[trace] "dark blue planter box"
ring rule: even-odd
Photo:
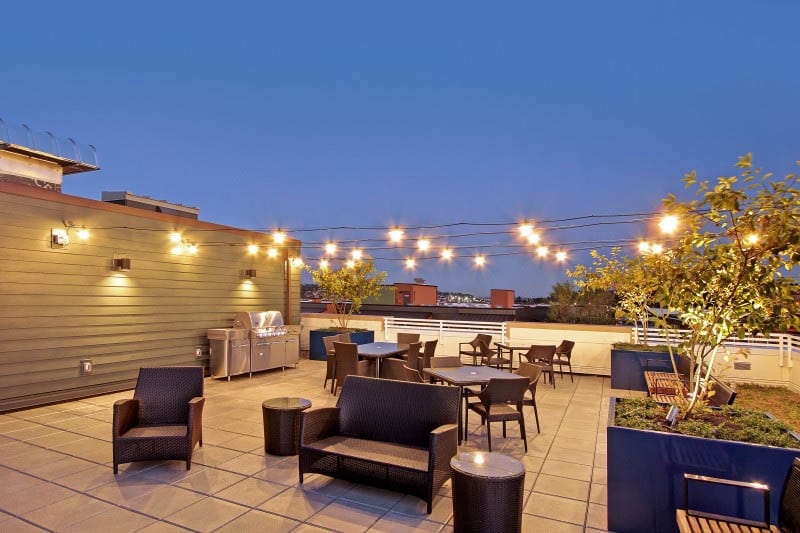
[[[640,391],[647,391],[646,383],[644,377],[644,371],[673,372],[669,353],[648,351],[636,351],[611,349],[611,388],[616,389]]]
[[[322,338],[329,336],[337,335],[341,332],[322,330],[312,330],[309,332],[310,340],[310,359],[317,360],[327,360],[326,352]],[[362,332],[350,332],[351,340],[357,344],[365,344],[374,342],[374,331],[364,331]]]
[[[612,397],[607,432],[607,452],[608,530],[623,532],[676,532],[675,511],[683,507],[684,497],[683,473],[688,473],[744,481],[756,481],[768,484],[771,491],[771,524],[777,524],[779,502],[784,481],[794,457],[800,456],[800,450],[702,438],[659,432],[618,427],[614,425],[616,398]],[[690,487],[690,508],[701,511],[761,520],[763,516],[763,502],[761,494],[740,489],[735,490],[694,482]]]

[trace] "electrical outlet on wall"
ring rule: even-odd
[[[80,375],[88,375],[92,374],[93,368],[92,359],[85,359],[80,361]]]
[[[196,347],[195,350],[195,358],[198,359],[202,358],[203,352],[203,351],[202,347]]]

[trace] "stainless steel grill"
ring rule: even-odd
[[[293,365],[296,366],[299,360],[299,335],[288,331],[283,322],[282,314],[278,311],[258,311],[254,312],[242,312],[235,314],[233,328],[215,329],[208,330],[208,335],[212,345],[210,366],[212,377],[228,377],[247,372],[251,374],[258,371]],[[227,351],[215,347],[215,339],[227,339]],[[246,361],[242,362],[243,345],[247,347]]]

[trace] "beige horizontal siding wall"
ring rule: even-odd
[[[141,366],[206,364],[208,355],[207,328],[232,326],[233,315],[238,311],[278,309],[293,323],[300,324],[299,271],[295,266],[287,273],[285,259],[248,256],[245,243],[269,243],[269,236],[165,215],[147,213],[135,209],[4,184],[0,190],[0,411],[131,387]],[[62,250],[50,247],[50,228],[64,228],[63,220],[91,228],[89,240],[79,241],[76,229],[70,231],[70,245]],[[197,255],[172,255],[168,232],[176,229],[199,246]],[[113,258],[130,257],[131,272],[116,272],[111,268]],[[94,370],[90,376],[80,376],[79,360],[92,359]],[[249,282],[242,279],[243,269],[255,268],[258,276]],[[203,351],[200,360],[194,356],[197,346]],[[287,275],[290,306],[287,311]]]

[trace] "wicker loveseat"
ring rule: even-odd
[[[310,410],[301,414],[301,438],[299,458],[299,478],[302,485],[304,473],[319,473],[347,480],[375,485],[417,496],[427,502],[427,512],[431,514],[433,498],[451,475],[450,460],[457,452],[457,422],[459,399],[459,388],[355,376],[347,376],[336,407]]]
[[[174,459],[185,460],[187,471],[191,466],[192,452],[198,442],[202,447],[202,413],[205,400],[203,396],[203,367],[157,367],[140,369],[133,399],[118,400],[113,407],[113,471],[117,474],[119,464],[137,461]]]

